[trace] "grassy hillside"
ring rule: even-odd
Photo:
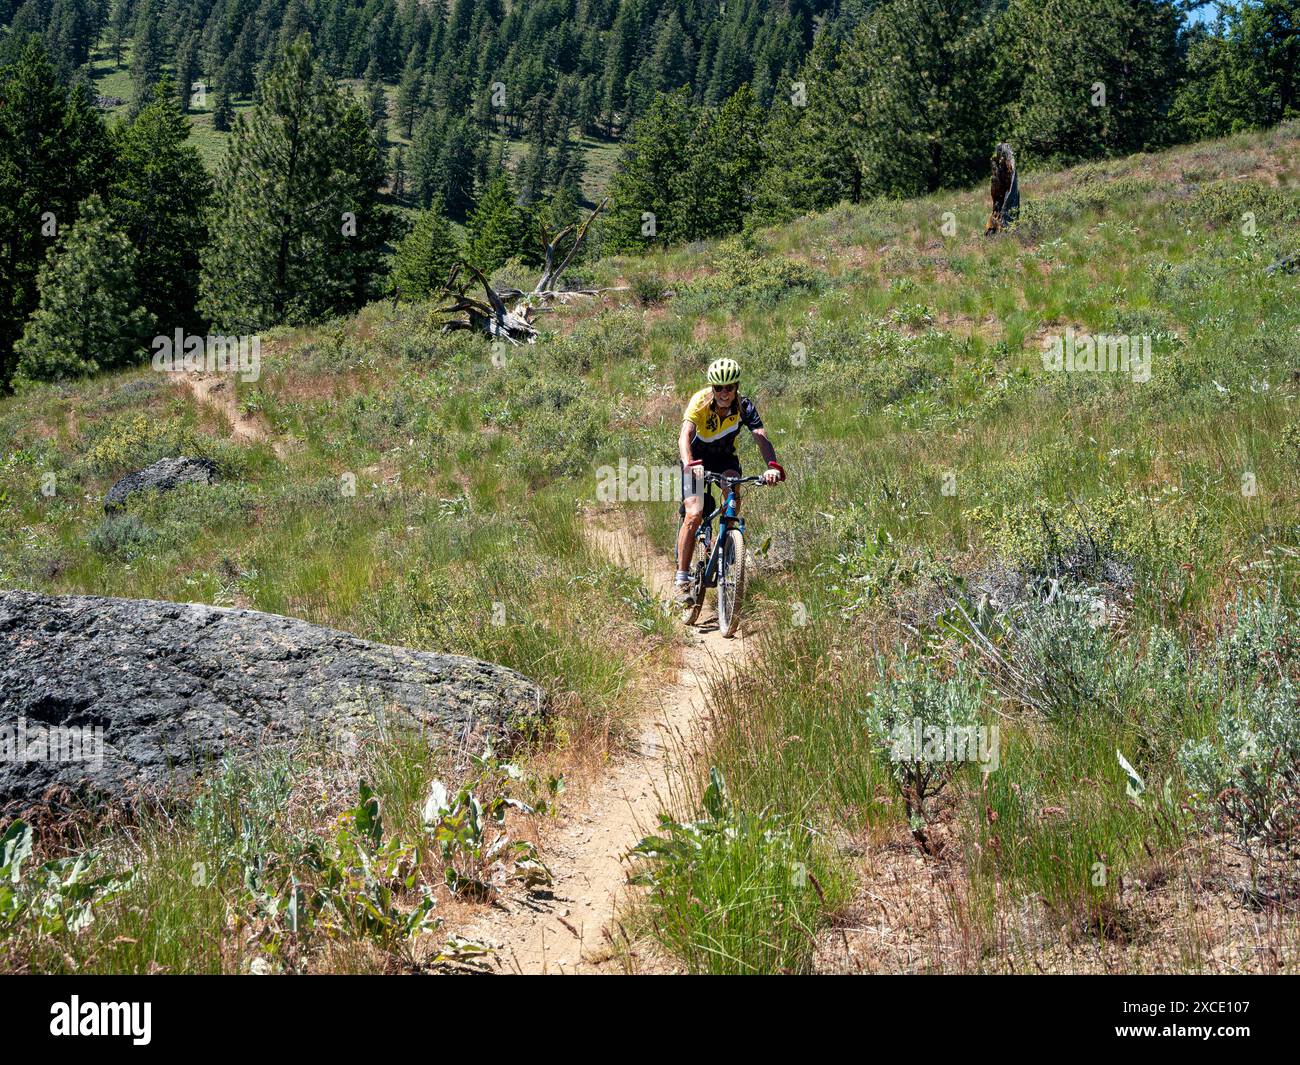
[[[263,439],[248,444],[182,384],[146,369],[0,400],[0,585],[190,600],[285,612],[389,642],[471,653],[517,667],[544,682],[559,709],[552,731],[521,757],[535,788],[559,770],[578,775],[610,749],[674,655],[675,626],[639,581],[595,555],[583,537],[602,464],[671,464],[681,404],[713,357],[736,357],[792,478],[746,505],[758,566],[747,614],[762,643],[758,659],[712,687],[712,743],[674,817],[697,819],[713,767],[728,799],[710,802],[714,843],[653,862],[635,925],[669,963],[696,971],[1274,969],[1295,963],[1296,917],[1276,856],[1296,841],[1284,812],[1264,824],[1251,811],[1285,808],[1288,793],[1241,745],[1241,729],[1300,759],[1294,704],[1300,438],[1297,279],[1265,267],[1300,244],[1300,126],[1021,178],[1024,217],[1015,232],[985,239],[986,190],[838,208],[743,239],[594,264],[597,284],[629,283],[627,293],[555,308],[543,343],[497,357],[477,338],[441,335],[428,307],[371,306],[353,319],[266,337],[262,378],[237,384],[237,409]],[[237,874],[250,851],[281,856],[350,806],[369,762],[301,776],[266,771],[265,836],[212,832],[212,817],[236,817],[212,784],[202,822],[179,819],[120,841],[101,825],[47,835],[50,852],[95,840],[140,872],[80,937],[27,928],[7,940],[12,967],[245,969],[259,956],[296,968],[393,967],[394,941],[337,928],[288,936]],[[913,719],[999,727],[998,768],[958,762],[940,794],[919,804],[889,751],[888,725]],[[105,519],[102,492],[120,474],[175,452],[211,455],[224,472],[220,487],[173,493]],[[1044,345],[1067,331],[1150,342],[1150,374],[1045,370]],[[411,747],[381,772],[384,801],[413,810],[429,776],[451,768]],[[225,872],[219,894],[234,908],[166,887],[197,851]],[[619,515],[670,551],[675,503],[627,503]],[[1206,798],[1244,780],[1218,821]],[[212,948],[194,959],[175,945],[191,936]],[[446,857],[423,856],[432,883]]]
[[[130,44],[123,48],[121,65],[115,68],[110,48],[106,45],[97,46],[92,53],[90,72],[92,90],[95,94],[120,98],[123,103],[106,111],[109,115],[125,116],[133,93],[130,71]],[[613,175],[618,153],[618,144],[580,135],[573,143],[574,150],[582,157],[584,165],[583,194],[588,203],[593,205],[602,199]],[[198,150],[208,170],[214,173],[232,134],[213,129],[212,112],[215,100],[210,87],[204,105],[193,104],[188,114],[191,125],[191,141]],[[527,153],[527,142],[517,138],[507,138],[506,145],[508,161],[513,168]],[[403,133],[398,122],[390,117],[386,147],[389,152],[398,145],[409,146],[411,142]],[[385,84],[389,115],[395,114],[398,89],[395,84]],[[230,101],[236,116],[252,109],[252,98],[241,98]],[[365,83],[358,79],[343,79],[340,83],[361,98]],[[383,161],[386,168],[390,161],[386,157]]]

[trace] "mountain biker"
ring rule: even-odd
[[[753,402],[739,393],[740,365],[730,358],[720,358],[710,364],[707,371],[708,386],[695,393],[687,404],[679,436],[679,452],[682,469],[682,521],[677,546],[676,593],[679,604],[689,606],[694,602],[688,569],[694,548],[694,538],[700,526],[704,511],[703,472],[712,472],[739,478],[741,470],[735,447],[741,425],[750,430],[768,467],[762,476],[763,483],[770,485],[785,479],[785,472],[776,459],[776,452],[763,427],[763,423]]]

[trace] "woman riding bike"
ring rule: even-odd
[[[768,486],[786,478],[753,401],[739,394],[740,365],[732,359],[722,358],[710,364],[707,371],[708,386],[695,393],[687,404],[679,436],[679,452],[682,469],[682,524],[678,535],[676,580],[677,602],[687,607],[694,603],[689,571],[695,536],[700,526],[704,510],[704,472],[711,472],[738,477],[742,474],[735,443],[742,425],[750,430],[768,467],[762,478]]]

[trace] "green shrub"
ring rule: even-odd
[[[1177,204],[1176,215],[1182,225],[1211,227],[1230,226],[1236,228],[1244,224],[1244,215],[1253,214],[1257,225],[1274,224],[1290,224],[1300,219],[1300,201],[1293,193],[1254,181],[1221,180],[1213,182],[1200,189],[1190,198]]]
[[[647,271],[633,275],[630,281],[630,286],[634,296],[642,306],[649,306],[661,303],[669,292],[669,286],[666,280],[659,274],[653,271]]]
[[[893,323],[913,328],[929,327],[933,322],[933,313],[927,306],[917,303],[899,305],[890,311],[889,320]]]
[[[1128,735],[1134,762],[1169,766],[1189,735],[1199,734],[1208,726],[1223,698],[1222,686],[1217,675],[1197,660],[1193,647],[1165,628],[1156,625],[1146,632],[1145,639],[1135,636],[1116,648],[1115,687],[1126,710]]]
[[[569,375],[581,374],[631,358],[640,358],[644,345],[644,325],[638,312],[625,310],[606,312],[582,321],[570,334],[553,339],[543,346],[539,345],[536,357],[548,368]]]
[[[1104,212],[1129,201],[1145,198],[1159,186],[1154,180],[1133,176],[1110,179],[1086,176],[1084,180],[1074,185],[1067,191],[1039,198],[1029,197],[1022,201],[1020,217],[1012,227],[1013,231],[1028,239],[1039,239],[1088,214]]]
[[[66,938],[77,934],[94,921],[94,908],[105,904],[129,889],[133,874],[129,869],[118,873],[101,871],[106,864],[95,850],[87,850],[76,856],[55,859],[24,869],[33,853],[33,831],[23,820],[13,819],[0,837],[0,939],[20,928],[30,935]]]
[[[1249,850],[1260,844],[1294,853],[1300,852],[1300,715],[1295,711],[1300,702],[1300,689],[1287,681],[1275,687],[1258,687],[1237,704],[1225,704],[1219,717],[1217,737],[1187,744],[1180,754],[1180,762],[1196,807],[1216,825],[1231,831],[1238,843]]]
[[[802,327],[796,336],[805,347],[809,372],[796,376],[795,396],[807,396],[809,404],[821,402],[828,389],[853,397],[869,410],[889,405],[933,388],[938,379],[938,368],[948,352],[950,337],[933,329],[919,336],[907,336],[888,321],[863,316],[852,322],[833,322],[820,318]]]
[[[980,751],[974,737],[980,727],[979,710],[983,696],[982,684],[959,667],[953,676],[941,676],[926,662],[903,655],[893,664],[893,672],[871,696],[865,712],[866,722],[881,755],[889,759],[892,776],[902,799],[909,825],[921,846],[929,848],[928,826],[933,816],[932,802],[952,779],[964,761],[984,759],[985,769],[996,768],[997,751],[987,745]],[[878,670],[883,676],[887,669],[882,662]]]
[[[1278,452],[1289,457],[1294,461],[1300,461],[1300,421],[1294,421],[1284,427],[1276,448]]]
[[[1167,504],[1143,503],[1117,491],[1090,502],[1086,509],[1067,503],[1025,500],[1000,506],[985,504],[970,509],[964,516],[983,532],[996,553],[1027,575],[1050,577],[1067,576],[1086,581],[1114,581],[1116,568],[1140,567],[1142,577],[1164,574],[1193,559],[1205,534],[1205,517],[1199,509],[1178,510]],[[1032,485],[1024,485],[1021,494],[1028,495]]]
[[[519,257],[512,257],[494,271],[489,279],[494,289],[501,291],[509,289],[516,289],[522,292],[530,292],[535,284],[539,275],[539,270],[527,264]]]
[[[761,250],[751,236],[744,234],[722,241],[711,261],[715,273],[682,286],[681,302],[686,313],[700,313],[717,307],[734,311],[744,305],[768,305],[795,291],[816,292],[822,287],[823,281],[815,272],[800,264]]]
[[[120,561],[129,561],[141,555],[156,539],[155,535],[134,513],[106,516],[89,535],[88,542],[92,550],[108,558]]]
[[[510,469],[535,483],[558,476],[581,474],[593,470],[596,465],[596,458],[608,445],[607,417],[591,408],[577,405],[565,411],[543,408],[535,409],[521,425],[518,436],[510,450],[507,464]]]
[[[130,516],[141,520],[148,528],[150,541],[161,547],[183,547],[200,540],[205,533],[242,526],[252,518],[258,504],[258,494],[250,485],[229,481],[219,481],[212,485],[183,484],[167,492],[138,492],[128,503]]]
[[[96,475],[115,475],[139,469],[163,457],[193,453],[196,436],[191,426],[177,419],[134,413],[102,420],[92,428],[88,447],[81,462]]]

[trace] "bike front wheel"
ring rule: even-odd
[[[725,638],[731,638],[738,628],[740,612],[745,590],[746,574],[746,557],[742,533],[735,529],[726,531],[722,545],[717,597],[719,631]]]
[[[702,609],[705,596],[704,577],[708,556],[707,546],[696,540],[693,544],[693,553],[689,569],[691,584],[694,594],[694,603],[684,608],[682,619],[687,626],[694,625]]]

